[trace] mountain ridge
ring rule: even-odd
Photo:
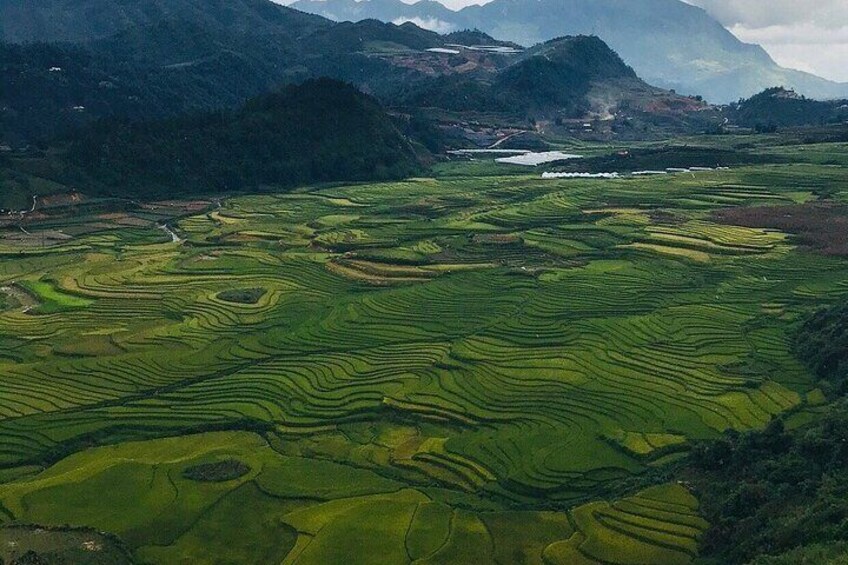
[[[712,102],[725,103],[752,96],[766,88],[780,85],[793,88],[814,98],[837,98],[848,95],[848,84],[837,83],[805,72],[779,67],[761,46],[742,42],[702,9],[677,0],[640,0],[633,2],[618,0],[540,0],[533,3],[517,0],[496,0],[482,6],[473,5],[457,11],[432,7],[432,0],[409,5],[397,0],[321,0],[298,0],[291,7],[337,20],[364,17],[393,21],[403,17],[425,23],[432,18],[444,29],[477,28],[497,38],[529,46],[564,35],[598,35],[627,61],[648,83],[694,95],[702,95]]]
[[[135,2],[128,0],[82,0],[72,3],[65,0],[4,0],[4,7],[0,14],[0,41],[11,43],[42,42],[84,42],[111,37],[128,29],[151,26],[166,21],[179,19],[198,22],[208,29],[225,29],[231,32],[258,35],[272,33],[285,33],[290,29],[311,30],[331,25],[325,19],[263,0],[183,0],[176,2],[165,0],[147,0]]]
[[[288,188],[300,184],[341,181],[395,180],[420,172],[420,163],[413,148],[376,101],[347,84],[329,79],[316,79],[251,99],[237,110],[194,115],[171,120],[140,123],[107,122],[82,130],[71,141],[66,158],[69,177],[86,186],[91,193],[151,198],[172,194],[217,193],[260,189],[265,186]]]
[[[525,124],[540,120],[578,120],[585,116],[611,123],[622,110],[635,111],[652,123],[654,116],[677,115],[699,107],[694,101],[646,84],[602,40],[581,35],[553,40],[525,51],[476,30],[440,35],[409,22],[398,25],[371,19],[336,23],[262,0],[238,0],[233,4],[210,0],[208,13],[198,14],[202,0],[139,0],[128,9],[99,0],[32,0],[47,13],[59,6],[66,21],[81,19],[93,4],[112,14],[108,37],[100,23],[90,28],[90,39],[71,43],[0,44],[0,77],[8,87],[0,94],[0,121],[6,142],[20,145],[30,139],[46,140],[103,117],[153,120],[237,107],[247,99],[284,85],[321,77],[345,81],[402,112],[413,114],[430,107],[449,111],[454,122],[464,120],[462,113],[491,114],[498,120]],[[138,24],[112,22],[142,12]],[[65,24],[59,22],[50,33],[63,31]],[[10,20],[0,13],[4,26]]]

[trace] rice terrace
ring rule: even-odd
[[[115,562],[367,563],[377,554],[384,563],[690,563],[709,524],[700,514],[697,494],[666,470],[686,456],[695,442],[763,427],[784,413],[788,427],[805,423],[825,400],[811,373],[792,353],[791,333],[799,315],[848,294],[848,259],[806,247],[795,236],[738,213],[747,209],[798,210],[818,201],[847,201],[845,171],[798,152],[799,162],[657,176],[547,180],[520,167],[484,175],[473,161],[439,166],[434,177],[395,182],[307,187],[290,193],[235,196],[217,201],[167,202],[110,214],[82,206],[74,216],[48,213],[27,231],[59,231],[72,236],[32,247],[9,237],[1,244],[0,521],[49,528],[44,535],[86,537]],[[3,537],[30,530],[3,529]],[[10,560],[13,544],[0,550]]]
[[[848,74],[845,63],[846,0],[210,0],[0,0],[0,565],[848,565]]]

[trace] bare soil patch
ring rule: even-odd
[[[802,205],[767,207],[758,207],[736,208],[718,211],[713,215],[716,221],[723,224],[759,228],[768,228],[775,229],[795,235],[802,246],[807,247],[829,256],[848,257],[848,207],[829,203],[811,203]]]

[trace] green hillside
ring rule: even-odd
[[[108,122],[85,130],[75,136],[67,152],[67,178],[78,184],[88,186],[87,192],[137,198],[156,198],[181,194],[233,192],[272,186],[277,189],[318,182],[396,179],[411,175],[420,169],[413,149],[376,102],[347,84],[325,79],[312,81],[252,100],[240,111],[199,115],[163,122],[129,123]]]
[[[225,30],[230,33],[261,35],[273,34],[294,37],[332,25],[326,19],[286,8],[264,0],[143,0],[130,2],[126,0],[5,0],[0,19],[0,41],[11,43],[46,42],[83,42],[108,38],[129,29],[155,26],[164,22],[181,20],[195,22],[208,29]]]
[[[775,87],[766,90],[750,98],[731,105],[729,115],[733,123],[762,131],[773,131],[778,128],[839,124],[848,122],[848,100],[824,101],[813,100],[781,87]]]

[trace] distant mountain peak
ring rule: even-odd
[[[555,38],[539,45],[527,52],[529,56],[544,56],[549,59],[566,61],[575,66],[584,66],[595,72],[605,71],[612,75],[624,75],[636,78],[636,72],[624,62],[620,56],[610,46],[597,36],[591,35],[575,35]]]
[[[742,42],[702,9],[679,0],[494,0],[484,5],[473,5],[458,11],[453,11],[435,2],[426,0],[413,4],[406,4],[400,0],[299,0],[292,7],[339,20],[367,17],[390,21],[404,18],[442,32],[461,29],[478,29],[500,40],[514,42],[528,47],[561,36],[596,35],[606,42],[649,83],[686,93],[702,95],[712,102],[723,103],[751,96],[774,84],[784,84],[805,95],[817,98],[835,98],[848,95],[848,84],[838,84],[810,74],[783,68],[776,64],[762,47]]]

